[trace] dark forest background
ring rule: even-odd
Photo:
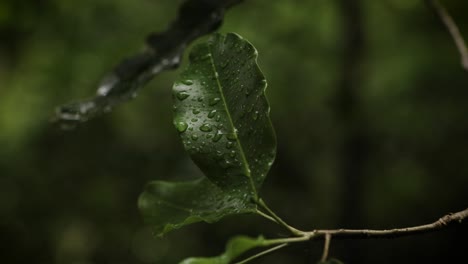
[[[447,213],[465,209],[468,203],[468,73],[460,67],[459,55],[447,31],[422,0],[308,0],[250,0],[229,10],[220,32],[236,32],[252,42],[259,51],[259,63],[269,82],[267,93],[272,108],[271,115],[278,137],[278,156],[263,189],[263,196],[276,211],[293,225],[303,229],[326,228],[393,228],[428,223]],[[200,223],[174,232],[161,239],[153,237],[143,222],[137,208],[137,198],[147,182],[154,179],[173,180],[188,179],[200,174],[185,152],[172,123],[171,84],[180,70],[161,74],[142,90],[136,99],[103,116],[84,124],[74,131],[60,131],[49,122],[56,106],[77,99],[92,96],[101,77],[123,58],[142,49],[144,37],[150,32],[163,30],[175,17],[181,0],[86,0],[76,1],[54,0],[0,0],[0,263],[73,264],[111,264],[175,263],[188,256],[215,255],[220,253],[229,237],[238,234],[273,237],[284,235],[283,230],[255,216],[234,216],[212,225]],[[466,258],[468,226],[464,224],[438,233],[390,240],[333,240],[330,254],[348,263],[444,263]],[[315,263],[321,256],[322,242],[312,242],[290,246],[254,263]],[[457,22],[464,36],[468,38],[468,1],[448,0],[443,2]]]

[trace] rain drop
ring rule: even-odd
[[[209,105],[212,106],[216,105],[221,99],[217,97],[213,98],[212,97],[209,101]]]
[[[178,92],[176,96],[180,101],[182,101],[189,97],[189,94],[186,92]]]
[[[192,85],[193,83],[193,81],[188,79],[186,80],[182,80],[182,83],[186,85]]]
[[[208,117],[209,119],[210,117],[210,119],[214,117],[217,111],[218,110],[213,110],[209,112]]]
[[[222,138],[222,134],[220,130],[218,130],[212,140],[213,142],[217,142]]]
[[[203,132],[211,132],[212,130],[211,126],[208,124],[202,124],[204,125],[200,126],[200,130]]]
[[[187,130],[188,126],[188,124],[182,121],[178,122],[175,125],[177,130],[181,133],[185,132]]]
[[[235,141],[237,138],[236,134],[234,133],[230,134],[228,134],[227,133],[226,138],[231,141]]]
[[[229,160],[225,159],[224,159],[220,161],[220,164],[222,168],[226,169],[232,166],[232,164]]]
[[[253,120],[257,120],[259,116],[259,112],[257,111],[255,111],[252,116]]]
[[[200,110],[195,108],[195,109],[192,110],[192,113],[195,114],[199,114],[200,112]]]

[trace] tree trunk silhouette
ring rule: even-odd
[[[367,133],[367,124],[360,100],[360,95],[364,77],[363,70],[363,63],[365,59],[365,34],[362,13],[363,13],[361,0],[338,0],[338,7],[341,19],[342,35],[342,57],[340,73],[335,101],[336,120],[341,131],[338,149],[338,180],[341,184],[341,209],[338,220],[338,225],[356,228],[365,223],[362,218],[363,214],[363,195],[365,187],[365,169],[369,154],[370,143]],[[345,249],[346,262],[353,263],[359,263],[360,255],[359,249],[351,242]]]

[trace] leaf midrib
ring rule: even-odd
[[[211,43],[210,45],[209,43],[208,48],[210,61],[212,68],[215,74],[215,77],[219,93],[220,93],[224,108],[228,118],[230,124],[233,129],[233,133],[235,134],[236,142],[240,149],[240,152],[242,160],[244,165],[243,166],[252,188],[256,197],[254,198],[257,198],[257,191],[255,187],[255,185],[252,179],[251,174],[250,166],[247,160],[241,143],[240,142],[239,138],[230,113],[227,107],[227,103],[222,89],[223,87],[221,84],[219,77],[220,75],[217,70],[213,59],[213,55]],[[223,41],[223,43],[226,37],[224,36]]]

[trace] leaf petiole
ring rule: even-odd
[[[276,223],[280,224],[281,225],[291,232],[292,234],[297,236],[301,236],[301,237],[306,235],[306,232],[299,230],[289,225],[271,210],[262,199],[259,199],[257,203],[269,213],[269,217],[274,219]],[[265,217],[264,215],[260,214],[261,215]],[[257,209],[257,213],[259,212]]]
[[[273,222],[278,224],[277,220],[269,215],[257,209],[256,213],[261,216]]]
[[[272,248],[270,248],[259,253],[241,261],[239,262],[234,263],[236,264],[244,264],[249,262],[255,259],[265,255],[282,248],[288,245],[287,243],[283,243],[285,244],[281,244]]]

